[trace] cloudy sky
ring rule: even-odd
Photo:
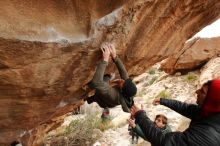
[[[201,31],[197,33],[194,37],[198,37],[207,38],[220,36],[220,19],[218,19],[218,20],[202,29]]]

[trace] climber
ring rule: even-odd
[[[155,99],[153,102],[154,105],[158,105],[160,104],[166,106],[179,113],[191,119],[190,125],[185,131],[181,132],[172,132],[164,134],[154,126],[153,122],[149,119],[144,111],[139,109],[136,105],[132,106],[131,111],[131,115],[135,117],[136,123],[139,125],[148,141],[150,141],[152,145],[157,146],[178,146],[176,145],[183,146],[220,146],[220,87],[220,80],[215,79],[207,82],[198,90],[196,91],[197,97],[197,104],[189,104],[174,100],[162,98]]]
[[[101,108],[110,108],[114,107],[118,105],[121,105],[124,112],[130,112],[130,109],[134,103],[133,98],[137,91],[137,90],[136,86],[128,76],[128,74],[123,64],[119,58],[116,54],[116,50],[114,46],[114,45],[107,43],[103,45],[102,44],[101,48],[103,55],[103,59],[98,65],[95,73],[92,80],[89,84],[90,89],[91,88],[96,89],[95,95],[87,99],[88,104],[90,104],[93,102],[97,102]],[[109,62],[110,55],[117,67],[120,75],[122,79],[120,79],[116,80],[117,86],[113,86],[113,87],[109,85],[109,81],[111,80],[111,75],[104,75],[105,70]]]

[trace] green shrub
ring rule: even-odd
[[[152,85],[158,78],[159,77],[155,76],[153,77],[152,77],[148,83],[150,85]]]
[[[160,93],[154,98],[167,98],[167,99],[171,98],[171,94],[166,90],[164,90],[160,91]]]
[[[97,114],[90,114],[84,118],[79,118],[72,121],[66,128],[64,132],[64,133],[54,136],[50,138],[50,145],[63,146],[82,145],[88,146],[95,142],[95,141],[101,137],[101,134],[94,133],[95,128],[96,130],[100,128],[101,121],[100,117],[97,116]],[[103,129],[107,129],[105,126]],[[102,132],[99,129],[100,133]]]
[[[155,68],[151,68],[148,73],[152,75],[156,73],[156,69]]]
[[[195,81],[199,78],[198,77],[196,74],[192,73],[188,73],[186,77],[186,80],[189,81]]]
[[[98,128],[102,131],[102,132],[111,128],[113,128],[113,127],[111,123],[112,122],[101,122]]]
[[[80,123],[81,119],[76,119],[72,121],[71,122],[69,125],[70,126],[67,126],[65,130],[65,134],[71,133],[73,130],[74,128],[75,130],[75,126],[76,128],[79,123]]]

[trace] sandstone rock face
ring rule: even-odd
[[[101,58],[101,53],[99,49],[100,44],[105,41],[115,43],[118,54],[124,63],[130,75],[133,76],[143,73],[149,66],[181,51],[184,42],[205,26],[219,18],[220,14],[220,0],[211,0],[207,1],[201,0],[183,0],[179,1],[173,0],[139,0],[135,1],[117,0],[96,1],[92,0],[85,1],[77,0],[68,0],[62,1],[56,0],[38,1],[30,0],[20,1],[16,0],[12,1],[6,0],[0,2],[1,6],[0,15],[0,96],[0,128],[0,145],[7,144],[14,140],[19,139],[27,145],[39,145],[39,139],[43,134],[57,125],[61,121],[59,117],[67,113],[83,103],[82,98],[83,93],[81,87],[91,79],[97,63]],[[110,62],[107,72],[115,71],[114,65]]]
[[[33,0],[26,0],[22,1],[16,0],[13,1],[7,0],[0,2],[1,7],[0,14],[0,23],[2,24],[0,27],[0,37],[9,38],[15,38],[33,41],[41,41],[45,42],[52,41],[56,41],[60,39],[64,39],[69,40],[73,42],[85,41],[88,37],[91,28],[91,24],[95,22],[97,19],[102,17],[119,7],[127,1],[123,0],[113,0],[99,1],[89,0],[85,1],[75,0],[67,0],[63,1],[55,0],[49,0],[45,1],[41,0],[37,1]]]
[[[174,56],[169,57],[162,65],[161,68],[167,72],[169,73],[178,72],[176,71],[184,72],[188,70],[196,69],[196,68],[200,67],[210,60],[211,58],[220,54],[220,37],[215,37],[217,38],[197,38],[191,41],[186,43],[180,53],[179,53]]]

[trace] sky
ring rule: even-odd
[[[193,36],[193,38],[195,37],[208,38],[220,36],[220,19],[218,19],[218,20],[209,25],[204,28],[199,32]]]

